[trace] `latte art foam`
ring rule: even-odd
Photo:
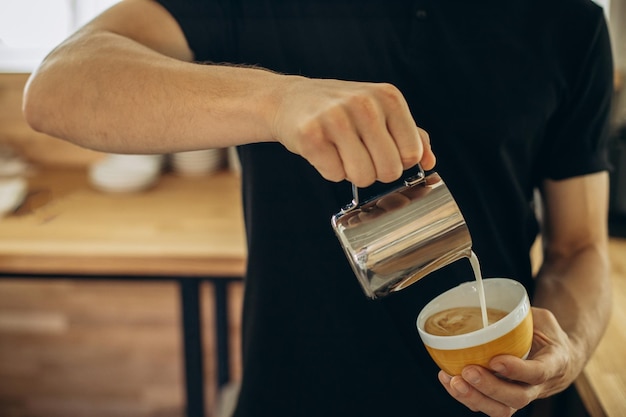
[[[454,307],[431,315],[426,321],[424,325],[424,330],[428,333],[438,336],[450,336],[463,334],[478,330],[483,328],[482,312],[480,307]],[[504,317],[509,313],[501,310],[491,308],[487,308],[487,313],[488,323],[492,324]]]

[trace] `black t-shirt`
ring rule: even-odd
[[[532,205],[533,190],[544,178],[562,179],[607,169],[605,141],[612,85],[610,47],[602,10],[586,0],[486,0],[482,1],[318,0],[159,0],[178,20],[198,61],[226,62],[261,66],[278,72],[316,77],[393,83],[404,93],[418,125],[429,131],[438,162],[436,169],[453,193],[467,221],[485,277],[514,277],[533,291],[528,251],[539,230]],[[435,295],[463,281],[473,280],[468,261],[459,261],[384,299],[373,301],[366,299],[330,227],[330,217],[352,199],[350,185],[325,181],[305,160],[273,142],[240,146],[249,258],[245,289],[243,333],[243,378],[236,416],[384,416],[388,417],[474,415],[446,393],[437,380],[437,369],[420,342],[414,323],[420,308]],[[362,194],[375,194],[392,186],[377,184]]]

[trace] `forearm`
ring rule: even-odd
[[[586,246],[567,254],[554,252],[546,254],[546,258],[537,278],[537,284],[534,302],[535,306],[548,309],[554,314],[560,325],[567,334],[576,354],[575,372],[581,371],[603,335],[611,313],[611,284],[606,241]]]
[[[399,178],[404,170],[420,162],[425,169],[432,169],[435,163],[427,132],[417,126],[403,95],[394,85],[383,83],[369,83],[284,75],[257,68],[192,63],[193,53],[180,26],[173,16],[157,3],[149,0],[128,0],[119,3],[99,16],[53,51],[32,76],[25,90],[24,113],[27,121],[35,129],[92,149],[117,153],[163,153],[271,141],[278,141],[288,150],[303,157],[327,179],[333,181],[348,180],[360,187],[370,186],[374,181],[390,182]]]
[[[277,97],[275,91],[286,77],[258,69],[195,64],[168,57],[132,40],[110,32],[101,31],[90,36],[77,35],[64,43],[51,54],[31,78],[25,91],[24,112],[28,122],[35,129],[86,147],[110,152],[151,153],[165,153],[178,150],[228,146],[241,143],[272,140],[270,124]]]

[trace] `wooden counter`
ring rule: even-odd
[[[4,272],[62,274],[192,275],[243,276],[246,256],[239,179],[230,172],[222,172],[210,176],[184,178],[165,174],[154,188],[140,193],[116,194],[99,192],[90,187],[84,170],[61,169],[49,170],[43,169],[29,180],[29,196],[16,214],[0,219],[0,270]]]
[[[610,252],[613,281],[613,314],[605,335],[601,341],[595,353],[587,365],[583,373],[576,382],[577,389],[591,417],[626,417],[626,239],[620,238],[612,238],[610,244]]]

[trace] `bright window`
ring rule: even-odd
[[[0,72],[30,72],[38,65],[48,52],[79,27],[119,0],[0,0]]]

